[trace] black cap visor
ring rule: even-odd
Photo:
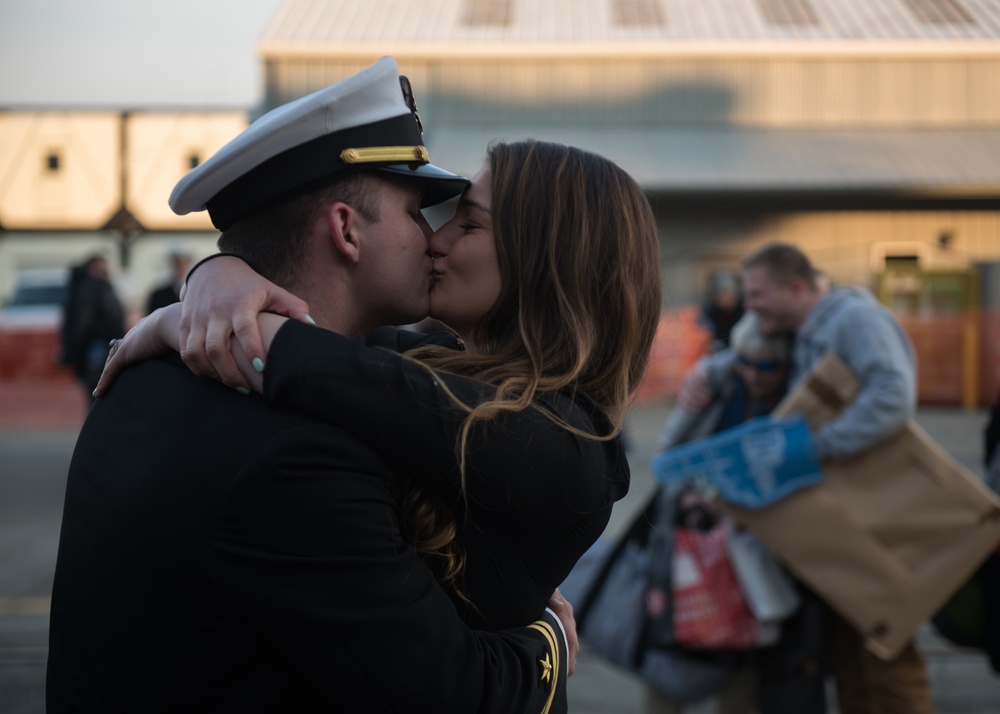
[[[423,184],[424,191],[421,208],[437,205],[464,193],[472,183],[465,177],[446,171],[431,164],[391,164],[377,167],[378,172],[386,172],[410,180],[417,180]]]
[[[401,147],[424,148],[414,115],[410,113],[377,122],[324,135],[284,151],[264,161],[231,182],[207,201],[206,205],[214,225],[222,231],[243,218],[340,176],[366,171],[388,172],[402,178],[421,181],[425,191],[422,207],[435,205],[461,194],[471,183],[467,179],[429,164],[400,163],[398,157],[382,162],[346,163],[341,155],[347,148],[362,149],[369,147]]]

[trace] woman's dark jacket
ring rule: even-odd
[[[435,374],[398,354],[291,320],[280,329],[270,348],[264,379],[264,397],[272,404],[299,410],[350,430],[377,448],[397,473],[442,493],[456,506],[460,542],[468,556],[461,587],[476,608],[455,600],[465,619],[473,628],[495,629],[532,622],[545,607],[549,597],[607,525],[613,503],[628,493],[629,469],[621,438],[601,442],[572,434],[536,409],[506,414],[489,423],[474,426],[466,451],[466,499],[462,499],[456,445],[466,414],[445,391],[445,386],[466,404],[476,404],[492,396],[494,388],[472,379],[445,373]],[[538,401],[571,425],[591,434],[608,434],[613,428],[605,413],[587,397],[549,394]]]

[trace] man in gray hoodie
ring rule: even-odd
[[[756,314],[762,334],[794,333],[790,386],[794,387],[828,351],[840,357],[860,380],[858,396],[840,416],[813,434],[821,459],[837,459],[853,456],[876,446],[903,429],[916,410],[916,363],[910,340],[892,314],[866,290],[850,287],[820,288],[816,272],[806,255],[795,246],[772,242],[743,259],[742,274],[745,309]],[[829,612],[828,649],[831,670],[837,682],[839,711],[864,714],[931,714],[932,706],[925,662],[912,642],[893,661],[881,661],[865,649],[863,637],[833,611]],[[703,364],[693,372],[681,393],[680,406],[692,408],[708,399],[706,376],[711,365]],[[709,359],[709,363],[731,360],[732,355],[723,352]]]
[[[874,447],[900,431],[915,413],[916,393],[916,364],[909,338],[889,310],[878,303],[869,291],[854,287],[839,287],[823,292],[818,289],[814,269],[807,257],[795,246],[775,243],[766,245],[744,259],[742,266],[744,297],[748,310],[757,314],[762,334],[794,333],[794,341],[790,382],[793,386],[810,371],[824,354],[832,351],[847,364],[860,381],[860,389],[856,398],[837,419],[820,429],[814,436],[821,459],[836,459],[854,455]]]

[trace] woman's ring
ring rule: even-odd
[[[121,339],[112,339],[109,343],[109,358],[114,355],[118,348],[120,344],[123,340]]]

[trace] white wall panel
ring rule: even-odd
[[[192,158],[201,164],[248,125],[247,115],[243,112],[185,113],[138,113],[129,115],[127,122],[126,207],[147,230],[214,230],[206,211],[179,216],[172,212],[167,201],[175,185],[192,167]]]
[[[111,218],[119,204],[120,117],[117,113],[79,112],[18,112],[0,114],[0,225],[9,230],[22,228],[41,229],[100,229]]]

